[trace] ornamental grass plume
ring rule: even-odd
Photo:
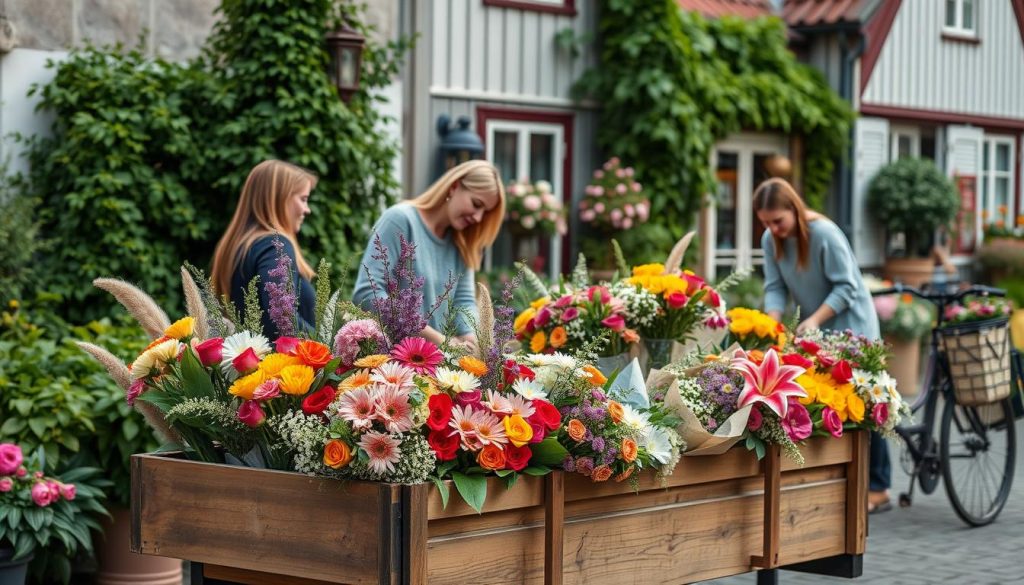
[[[666,261],[663,274],[674,274],[678,273],[685,255],[685,253],[691,241],[697,233],[692,231],[685,235],[675,244]]]
[[[209,338],[208,315],[201,291],[187,269],[184,265],[181,269],[182,285],[188,314],[195,320],[195,328],[194,335],[201,341]]]
[[[154,339],[160,337],[164,331],[171,323],[165,312],[155,303],[152,298],[140,289],[131,284],[120,279],[110,278],[97,278],[92,282],[95,286],[112,294],[128,311],[139,323],[150,337]]]
[[[493,344],[495,317],[493,303],[487,286],[478,282],[476,285],[476,298],[479,315],[479,322],[477,327],[478,345],[478,350],[477,357],[484,358],[488,355]]]

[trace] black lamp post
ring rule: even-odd
[[[357,31],[349,26],[348,21],[343,21],[341,28],[330,32],[326,35],[326,42],[330,57],[330,64],[329,75],[331,80],[337,87],[341,98],[345,103],[349,102],[352,96],[359,88],[361,69],[362,52],[365,44],[365,38]]]
[[[472,159],[482,158],[484,151],[484,146],[478,135],[469,129],[471,122],[469,116],[460,116],[457,121],[455,127],[451,127],[449,115],[440,115],[437,121],[437,131],[441,137],[439,162],[436,177],[457,165]]]

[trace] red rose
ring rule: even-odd
[[[614,314],[600,321],[602,325],[617,332],[622,331],[626,328],[625,320],[620,314]]]
[[[275,342],[275,351],[278,353],[293,355],[296,348],[301,340],[293,337],[279,337]]]
[[[245,373],[255,369],[258,365],[260,360],[254,350],[250,347],[233,359],[232,364],[236,371],[240,373]]]
[[[837,363],[837,359],[826,352],[819,351],[819,352],[816,356],[819,362],[823,367],[827,368],[831,368]]]
[[[805,369],[810,369],[814,366],[812,361],[796,353],[790,353],[782,356],[782,360],[783,364],[801,367]]]
[[[688,295],[692,295],[698,291],[706,285],[706,281],[697,275],[683,272],[685,273],[681,276],[687,281],[688,286],[686,291]]]
[[[335,388],[327,385],[317,391],[306,396],[303,400],[301,406],[303,412],[308,415],[321,415],[334,400],[337,394]]]
[[[431,431],[427,437],[428,443],[434,451],[439,461],[446,461],[455,459],[459,446],[460,442],[458,434],[451,435],[446,431]]]
[[[705,296],[703,300],[704,304],[711,307],[719,307],[721,304],[721,299],[719,295],[715,290],[710,287],[704,287],[703,290],[707,291]]]
[[[688,303],[689,299],[686,295],[680,292],[676,291],[669,294],[666,300],[669,306],[674,309],[679,309],[683,307]]]
[[[213,366],[219,364],[222,360],[223,338],[217,337],[202,342],[196,345],[195,349],[202,364],[207,367]]]
[[[546,424],[535,412],[534,415],[527,419],[527,422],[530,426],[532,430],[532,436],[528,443],[539,443],[543,440],[548,432]]]
[[[429,415],[427,421],[427,426],[434,431],[441,431],[446,429],[451,418],[453,403],[451,399],[447,394],[439,393],[431,396],[428,401]]]
[[[812,341],[806,340],[801,340],[799,343],[800,348],[805,352],[813,356],[817,355],[820,350],[820,346]]]
[[[839,360],[831,370],[831,377],[839,384],[846,384],[851,380],[853,375],[851,365],[845,360]]]
[[[520,471],[528,465],[529,461],[532,456],[532,452],[528,446],[524,445],[520,447],[516,447],[512,445],[507,445],[505,449],[506,461],[506,468],[516,471]]]
[[[237,414],[239,420],[248,426],[254,428],[260,426],[264,421],[266,417],[258,401],[246,400],[240,405]]]
[[[532,401],[536,416],[539,415],[547,429],[553,431],[557,429],[561,426],[561,413],[550,402],[538,399]]]

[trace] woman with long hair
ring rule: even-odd
[[[308,204],[310,193],[317,183],[317,177],[311,172],[295,165],[277,160],[266,160],[253,167],[244,185],[233,218],[216,247],[211,270],[211,278],[216,295],[229,297],[241,315],[244,310],[244,292],[252,278],[259,276],[258,287],[264,333],[273,339],[283,335],[291,335],[310,328],[315,310],[315,293],[310,281],[315,273],[304,258],[296,239],[304,219],[310,212]],[[266,287],[267,283],[286,284],[280,270],[285,256],[290,261],[291,291],[297,304],[297,315],[293,316],[288,308],[273,306]]]
[[[764,251],[765,311],[779,321],[791,296],[802,320],[797,327],[798,334],[818,329],[848,330],[873,340],[880,339],[879,323],[870,294],[864,282],[855,257],[846,236],[835,224],[823,215],[807,209],[802,199],[792,186],[783,179],[773,178],[762,183],[754,190],[753,209],[765,228],[761,243]],[[869,491],[869,512],[884,511],[891,508],[888,492],[891,481],[891,469],[887,444],[879,433],[872,433]]]
[[[375,225],[363,257],[353,296],[354,302],[368,309],[372,308],[374,296],[384,294],[385,270],[383,261],[377,259],[376,238],[388,250],[388,266],[395,268],[403,239],[416,245],[414,272],[424,279],[424,318],[438,296],[443,293],[448,280],[452,275],[458,279],[452,294],[429,317],[428,324],[419,334],[436,345],[444,342],[445,319],[451,305],[457,310],[453,343],[475,352],[476,340],[473,325],[465,313],[476,314],[474,271],[479,269],[484,248],[494,243],[504,218],[505,192],[498,171],[490,162],[471,160],[452,168],[418,197],[395,205],[385,211]]]

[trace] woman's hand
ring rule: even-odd
[[[819,329],[820,324],[813,316],[806,319],[798,324],[795,331],[797,335],[802,335]]]
[[[454,349],[459,349],[464,351],[470,355],[477,355],[479,351],[479,346],[475,335],[467,334],[468,335],[457,336],[449,339],[449,345]]]

